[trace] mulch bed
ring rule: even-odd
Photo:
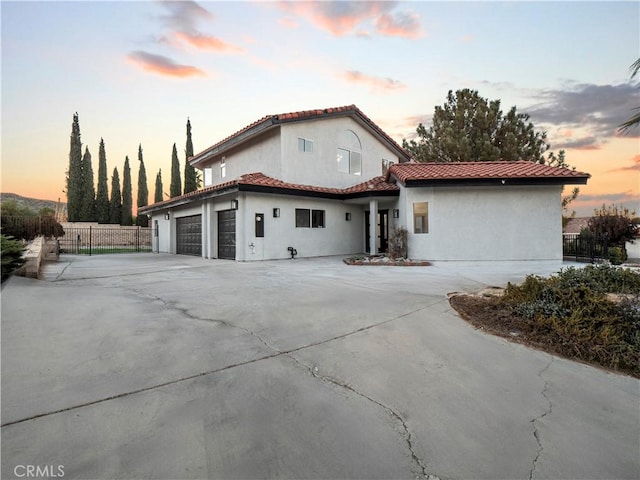
[[[365,256],[367,257],[357,256],[359,257],[343,258],[344,263],[348,265],[377,266],[430,266],[431,262],[420,260],[402,259],[393,259],[383,256]]]

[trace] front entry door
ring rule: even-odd
[[[388,229],[388,210],[378,210],[378,219],[376,227],[376,235],[378,239],[378,252],[371,252],[370,239],[369,218],[370,214],[369,210],[365,212],[365,229],[366,251],[371,253],[369,254],[382,253],[386,253],[388,246],[388,238],[389,234]]]

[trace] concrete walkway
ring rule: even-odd
[[[344,265],[339,258],[241,263],[169,255],[135,254],[86,257],[62,255],[60,263],[46,266],[43,281],[12,277],[2,288],[2,479],[25,478],[28,465],[54,477],[89,479],[285,478],[578,479],[640,478],[640,381],[513,344],[470,327],[450,309],[445,293],[522,281],[527,273],[550,274],[563,265],[535,262],[486,264],[441,263],[430,267],[357,267]]]

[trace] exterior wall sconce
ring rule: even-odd
[[[279,218],[280,216],[280,208],[273,208],[273,217],[275,218]]]
[[[393,218],[399,218],[399,209],[393,209]]]
[[[166,220],[170,220],[170,213],[168,212],[164,214],[164,219]]]
[[[231,200],[231,210],[237,210],[238,208],[238,200],[234,199],[235,200]]]
[[[351,221],[351,212],[346,212],[345,215],[345,220],[347,221]]]

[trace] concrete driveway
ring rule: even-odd
[[[64,258],[47,268],[44,282],[14,277],[2,289],[2,478],[55,477],[91,479],[124,478],[182,479],[191,478],[312,478],[569,479],[640,478],[640,382],[508,342],[472,328],[450,309],[445,293],[452,291],[476,291],[486,286],[522,280],[527,273],[548,274],[559,270],[561,264],[533,262],[488,264],[441,263],[431,267],[346,267],[339,258],[240,263],[168,255],[138,254]]]

